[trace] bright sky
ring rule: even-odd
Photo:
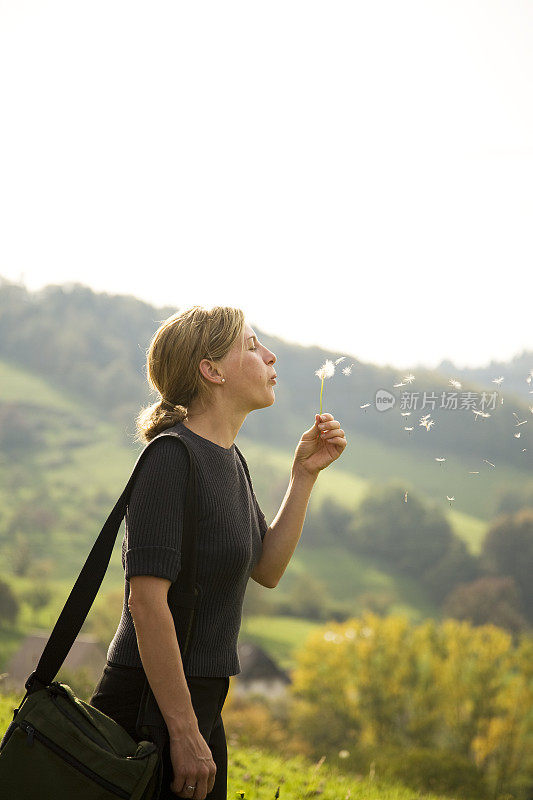
[[[226,304],[242,306],[251,325],[294,342],[313,344],[366,361],[406,368],[450,358],[460,367],[483,364],[533,348],[531,316],[533,236],[533,4],[530,0],[344,1],[183,2],[0,0],[0,274],[36,290],[47,284],[79,281],[99,291],[131,294],[159,305]]]

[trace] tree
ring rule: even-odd
[[[443,605],[443,613],[456,619],[468,620],[474,625],[494,624],[513,633],[518,633],[527,629],[528,624],[526,619],[521,612],[521,602],[515,581],[511,576],[499,577],[486,576],[469,583],[461,584],[451,591]]]
[[[453,539],[453,533],[446,519],[436,506],[426,506],[415,496],[410,496],[408,504],[404,503],[404,491],[399,486],[392,484],[388,486],[373,489],[362,502],[352,524],[352,537],[355,549],[362,553],[374,556],[393,567],[395,570],[414,577],[418,577],[442,558],[450,549]]]
[[[19,602],[9,584],[1,579],[0,580],[0,624],[4,624],[6,623],[11,625],[15,623],[19,614],[20,606]]]
[[[511,576],[514,580],[520,595],[521,603],[521,610],[530,623],[533,623],[533,583],[531,576],[533,569],[533,509],[525,508],[513,514],[504,514],[497,517],[489,529],[484,540],[480,557],[487,572],[492,575]]]

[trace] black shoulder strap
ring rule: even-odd
[[[182,568],[178,579],[169,589],[169,599],[173,598],[175,607],[193,608],[196,600],[196,547],[198,518],[196,465],[191,448],[180,434],[170,431],[163,431],[152,439],[140,453],[125,488],[110,514],[93,546],[47,642],[37,666],[24,684],[29,691],[34,682],[46,685],[53,681],[70,650],[90,610],[107,570],[120,525],[124,517],[134,481],[147,451],[157,440],[164,436],[176,437],[186,448],[189,456],[189,468],[182,548]]]

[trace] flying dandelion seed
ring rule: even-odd
[[[401,416],[408,416],[412,413],[410,412],[401,412]],[[533,414],[533,411],[532,412]]]
[[[446,458],[442,457],[436,457],[435,460],[441,464],[446,461]]]
[[[514,412],[512,412],[517,421],[516,426],[519,426],[527,423],[527,420],[520,421],[518,415]]]
[[[425,417],[421,418],[419,425],[422,426],[426,427],[426,430],[429,431],[430,427],[434,424],[434,420],[430,420],[426,419],[430,416],[429,414]]]
[[[473,421],[477,421],[477,417],[480,416],[483,418],[491,417],[490,413],[479,410],[473,408],[472,410],[475,415],[475,420]]]
[[[404,496],[404,502],[407,503],[407,501],[408,491],[405,491]]]
[[[319,370],[315,371],[315,375],[321,380],[320,403],[320,414],[322,414],[322,399],[324,380],[334,375],[335,370],[335,366],[333,362],[327,358],[325,362]]]
[[[483,459],[483,461],[493,467],[495,467],[495,465],[487,460],[488,459]]]
[[[458,389],[462,388],[462,384],[457,380],[455,379],[450,379],[449,382],[449,384],[453,386],[454,388]]]
[[[526,448],[524,448],[523,447],[522,452],[526,452]]]
[[[421,421],[429,419],[429,417],[432,415],[429,413],[420,418]]]
[[[452,504],[453,503],[451,502],[455,500],[455,498],[453,495],[452,497],[446,496],[447,498],[450,502],[450,508]]]
[[[469,471],[469,474],[479,474],[479,471]]]
[[[522,433],[518,432],[514,434],[515,439],[516,438],[520,438],[521,434]]]
[[[366,412],[366,408],[370,406],[372,404],[370,403],[365,403],[367,404],[360,405],[361,410],[362,409],[365,409],[365,414]]]
[[[532,414],[533,414],[533,406],[529,406],[529,409]]]
[[[499,386],[500,386],[504,379],[503,375],[491,381],[493,382]]]
[[[336,358],[335,365],[338,365],[341,361],[345,359],[347,357],[339,357],[337,360]]]
[[[398,382],[400,383],[393,384],[393,388],[397,388],[405,385],[405,383],[403,382]]]
[[[405,427],[404,425],[404,430],[408,431],[410,436],[411,431],[415,428],[413,427]]]
[[[352,368],[354,366],[353,362],[352,364],[348,366],[343,368],[342,371],[344,375],[347,375],[351,374]]]
[[[403,378],[403,379],[406,383],[410,383],[415,380],[415,376],[411,374],[410,374]]]

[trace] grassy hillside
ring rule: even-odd
[[[106,518],[124,486],[141,448],[112,422],[100,420],[91,407],[85,407],[42,378],[0,360],[0,403],[13,402],[20,403],[42,441],[38,447],[0,459],[0,506],[9,518],[17,503],[35,504],[36,487],[40,486],[42,504],[53,504],[53,521],[48,535],[39,531],[39,522],[31,527],[32,551],[53,561],[54,595],[41,620],[27,608],[22,619],[46,626],[57,616]],[[448,461],[443,467],[407,447],[400,451],[359,433],[352,435],[348,432],[349,445],[342,459],[320,475],[310,500],[308,514],[315,510],[329,497],[356,513],[358,505],[371,485],[400,477],[408,490],[414,489],[427,498],[436,499],[457,535],[466,541],[473,554],[478,551],[486,529],[485,495],[518,479],[517,471],[509,465],[474,476],[465,474],[472,464]],[[305,548],[305,525],[301,541],[277,591],[288,591],[293,577],[304,571],[324,581],[333,598],[352,601],[357,614],[359,597],[370,592],[389,592],[392,610],[406,612],[413,620],[436,613],[415,581],[395,576],[375,562],[346,553],[342,548]],[[274,518],[287,486],[297,436],[283,448],[254,440],[243,431],[235,440],[248,459],[257,496],[269,522]],[[120,550],[124,527],[122,523],[101,592],[121,589],[123,582]],[[453,493],[459,506],[451,509],[444,496]],[[484,510],[478,516],[463,509]],[[19,579],[8,575],[14,587]]]

